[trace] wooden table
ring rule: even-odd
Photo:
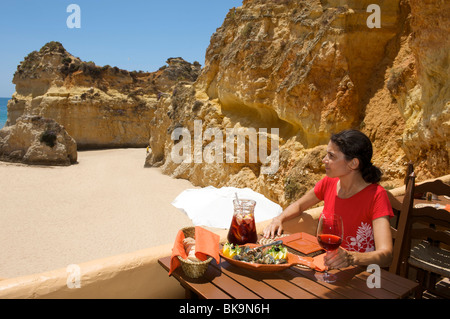
[[[362,267],[350,267],[343,270],[333,270],[332,273],[337,273],[338,281],[332,284],[317,281],[314,275],[316,271],[295,266],[280,272],[268,273],[247,270],[230,264],[222,258],[220,264],[212,261],[203,277],[196,279],[192,279],[186,276],[180,266],[172,274],[186,290],[186,298],[217,299],[351,299],[391,299],[406,298],[414,291],[418,284],[412,281],[388,272],[389,271],[381,270],[380,288],[369,288],[367,284],[368,277],[372,275]],[[169,272],[170,256],[158,260],[159,264]]]

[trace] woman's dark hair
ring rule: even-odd
[[[356,157],[359,161],[359,169],[364,180],[369,183],[378,183],[381,179],[382,173],[380,169],[372,164],[371,161],[373,153],[372,144],[369,138],[363,133],[357,130],[353,130],[345,130],[331,136],[331,141],[338,146],[340,150],[345,156],[346,160],[351,160]]]

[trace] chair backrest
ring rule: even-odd
[[[406,185],[406,189],[399,217],[397,229],[395,236],[394,246],[393,251],[393,257],[391,265],[388,271],[398,274],[400,273],[400,268],[406,266],[406,262],[408,256],[404,250],[405,242],[406,242],[405,233],[407,226],[407,222],[411,213],[413,205],[414,196],[415,176],[414,172],[410,174],[408,180],[408,184]]]
[[[436,195],[445,195],[450,196],[450,186],[439,179],[435,179],[437,180],[426,182],[415,185],[415,189],[414,193],[417,195],[418,194],[425,194],[428,192],[430,192]]]
[[[412,222],[421,222],[430,225],[439,226],[443,229],[450,230],[450,213],[444,209],[437,209],[434,207],[426,206],[419,208],[413,208],[412,218]],[[436,180],[415,185],[414,190],[415,198],[419,194],[425,194],[429,192],[435,195],[443,195],[450,196],[450,186],[438,179]],[[436,240],[443,242],[446,240],[447,236],[442,236],[442,232],[436,231],[432,226],[433,233],[433,237],[429,227],[423,230],[419,229],[414,229],[413,234],[415,238],[428,238],[432,239],[437,236]],[[445,230],[443,234],[448,234]],[[445,243],[450,244],[450,241]]]
[[[425,193],[430,192],[439,195],[450,195],[450,187],[441,181],[436,181],[424,183],[416,186],[414,183],[415,177],[413,172],[409,179],[397,229],[397,237],[394,244],[393,261],[391,265],[390,271],[405,277],[407,274],[407,263],[411,248],[411,242],[414,240],[427,240],[437,247],[441,242],[450,245],[450,233],[447,231],[450,230],[450,213],[446,210],[428,206],[417,208],[413,207],[414,195],[418,193]]]
[[[390,227],[393,240],[395,241],[395,240],[397,236],[397,230],[398,226],[399,218],[402,208],[402,202],[397,199],[389,190],[387,190],[387,194],[394,213],[394,218],[390,218],[390,223],[391,227]],[[406,172],[404,180],[405,188],[406,188],[410,177],[414,170],[413,162],[409,161],[406,168]]]
[[[387,190],[387,194],[391,205],[393,210],[394,216],[395,217],[390,220],[391,224],[391,233],[394,240],[395,240],[397,232],[398,222],[400,214],[402,207],[402,202],[399,201],[391,192]]]
[[[410,175],[414,172],[414,167],[412,161],[409,161],[408,166],[407,164],[406,172],[404,180],[405,187],[407,186],[409,179]]]
[[[420,227],[414,228],[410,230],[410,239],[424,239],[431,240],[434,244],[441,243],[445,243],[446,245],[450,245],[450,233],[447,231],[450,230],[450,213],[444,209],[437,209],[433,207],[424,207],[420,208],[413,208],[411,219],[411,224],[418,223],[425,224],[429,227]]]

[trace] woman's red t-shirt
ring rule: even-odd
[[[365,252],[374,251],[375,247],[372,224],[374,219],[384,216],[394,216],[390,202],[385,189],[378,184],[371,184],[350,198],[342,199],[337,196],[337,184],[340,178],[333,178],[325,177],[316,184],[314,191],[317,198],[324,201],[324,207],[323,212],[334,212],[342,217],[344,226],[344,237],[341,246],[345,249],[351,251]]]

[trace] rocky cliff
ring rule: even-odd
[[[439,1],[313,1],[281,1],[245,0],[241,7],[231,9],[222,25],[212,36],[206,55],[205,66],[195,84],[181,84],[174,90],[174,94],[162,100],[154,117],[150,145],[153,151],[146,160],[146,165],[160,165],[167,174],[188,179],[199,185],[251,187],[283,205],[287,204],[302,194],[325,174],[321,162],[330,134],[346,128],[357,128],[366,133],[374,143],[374,163],[384,170],[383,184],[388,187],[401,186],[407,161],[413,161],[419,180],[449,174],[449,113],[448,30],[449,18],[444,13],[450,4]],[[260,157],[252,162],[250,145],[263,146],[261,141],[279,145],[279,167],[274,173],[264,174],[270,164]],[[238,161],[235,152],[227,151],[226,141],[231,132],[242,136],[247,148],[244,161]],[[381,28],[369,28],[368,21],[372,12],[367,7],[376,2],[380,9]],[[183,151],[189,155],[190,159],[178,156]],[[217,156],[215,161],[208,161],[207,156]],[[186,149],[178,145],[188,140]],[[278,133],[272,134],[271,128],[279,128]],[[182,134],[181,127],[191,134]]]
[[[386,84],[404,123],[404,127],[398,137],[401,149],[407,158],[414,162],[420,177],[435,177],[449,173],[450,169],[450,63],[450,18],[448,14],[450,7],[450,1],[427,0],[423,1],[415,0],[409,0],[410,12],[408,19],[410,30],[404,36],[402,45],[387,78]]]
[[[164,172],[178,178],[185,178],[197,185],[250,187],[284,206],[297,198],[324,176],[321,160],[325,154],[326,145],[331,134],[346,128],[360,129],[370,137],[374,145],[374,163],[384,171],[382,184],[387,187],[399,186],[403,181],[406,165],[410,160],[415,164],[418,180],[450,174],[449,115],[450,109],[449,58],[450,2],[438,0],[270,0],[244,0],[241,7],[231,9],[222,24],[212,36],[205,57],[205,65],[201,72],[198,64],[191,65],[179,59],[168,60],[169,66],[154,73],[129,72],[106,66],[101,68],[73,57],[60,46],[53,43],[27,57],[15,73],[16,92],[8,107],[9,125],[21,114],[28,113],[57,119],[75,139],[79,146],[104,146],[150,145],[151,151],[145,161],[145,166],[161,166]],[[371,24],[378,19],[380,28]],[[380,10],[372,9],[375,3]]]
[[[158,99],[161,95],[171,93],[172,87],[179,81],[195,81],[202,67],[197,63],[191,64],[180,58],[171,58],[167,60],[168,65],[155,72],[141,72],[122,70],[116,67],[105,66],[101,67],[92,62],[85,62],[73,56],[58,42],[49,42],[38,51],[31,52],[18,67],[13,79],[17,89],[8,105],[8,119],[6,125],[13,125],[21,115],[34,115],[53,119],[60,123],[76,141],[79,149],[119,147],[144,147],[148,145],[150,121],[153,117]]]

